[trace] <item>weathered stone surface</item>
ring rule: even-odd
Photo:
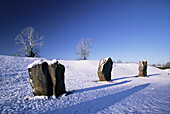
[[[33,65],[31,68],[28,68],[30,79],[30,83],[33,89],[33,92],[34,96],[39,96],[44,95],[49,97],[50,96],[55,95],[57,97],[62,94],[66,92],[65,89],[64,77],[65,67],[57,62],[52,63],[48,64],[49,63],[45,61],[41,61],[41,63]]]
[[[53,86],[52,81],[50,75],[48,71],[48,65],[45,61],[44,63],[36,65],[32,68],[28,69],[30,78],[30,82],[33,89],[33,93],[35,96],[46,95],[44,96],[49,96],[53,95],[52,88],[53,87],[52,84]]]
[[[142,60],[144,61],[139,61],[139,77],[146,77],[147,75],[147,61]]]
[[[138,68],[139,72],[139,76],[143,76],[143,66],[141,61],[139,61],[139,70]]]
[[[65,67],[57,62],[58,63],[55,63],[51,65],[47,66],[49,67],[49,71],[53,82],[53,94],[57,97],[62,94],[66,92],[65,89],[64,77]]]
[[[104,58],[101,60],[100,61],[98,69],[98,76],[100,81],[110,81],[111,79],[111,74],[113,62],[111,58],[109,57],[105,58]]]

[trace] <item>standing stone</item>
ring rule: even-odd
[[[111,58],[109,57],[105,58],[104,58],[101,60],[100,61],[98,69],[98,76],[100,81],[110,81],[111,79],[111,74],[113,62]]]
[[[147,76],[147,61],[143,61],[143,76]]]
[[[29,65],[28,68],[30,79],[30,83],[32,87],[34,96],[39,96],[44,95],[50,97],[50,96],[55,95],[57,97],[62,94],[66,92],[65,90],[64,77],[65,67],[62,65],[58,63],[59,62],[55,60],[55,61],[42,60],[40,61],[38,60]]]
[[[49,67],[49,71],[52,79],[53,85],[53,95],[57,96],[56,97],[60,96],[60,95],[65,93],[66,91],[65,90],[64,77],[65,67],[57,62],[53,64],[48,66]]]
[[[139,61],[139,76],[143,76],[143,66],[141,61]]]
[[[143,60],[144,61],[139,61],[139,77],[146,77],[147,75],[147,61]]]
[[[32,87],[34,96],[39,96],[43,95],[48,96],[48,97],[53,95],[53,91],[52,93],[53,88],[51,87],[53,87],[52,84],[53,86],[52,82],[51,77],[48,70],[48,66],[47,62],[44,62],[44,63],[36,65],[32,68],[30,68],[28,69],[30,78],[30,82]]]

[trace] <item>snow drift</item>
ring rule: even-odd
[[[99,62],[94,60],[72,61],[59,60],[59,62],[65,66],[66,70],[65,75],[65,79],[66,91],[72,94],[67,95],[65,94],[56,99],[54,96],[49,99],[44,96],[38,97],[34,97],[32,93],[32,89],[29,81],[29,77],[27,69],[28,65],[39,58],[14,57],[10,56],[2,56],[1,54],[0,59],[0,113],[63,113],[116,113],[170,113],[170,75],[167,75],[165,71],[149,66],[148,69],[148,77],[137,77],[138,73],[138,64],[133,63],[123,64],[125,63],[114,64],[114,68],[112,71],[112,81],[106,82],[100,82],[97,75],[97,71]]]

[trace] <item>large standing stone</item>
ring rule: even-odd
[[[147,61],[143,60],[144,61],[139,61],[139,77],[146,77],[147,75]]]
[[[104,58],[101,60],[100,61],[98,69],[98,76],[101,82],[102,81],[110,81],[111,79],[111,74],[113,62],[111,58],[109,57],[105,58]]]
[[[64,78],[65,67],[62,65],[57,62],[59,61],[53,60],[54,61],[44,60],[38,60],[29,65],[28,68],[30,79],[30,83],[33,89],[33,92],[34,96],[39,96],[44,95],[49,97],[50,96],[55,95],[57,97],[62,94],[65,93],[65,89]]]
[[[57,62],[53,64],[48,66],[49,67],[49,71],[53,82],[53,94],[57,97],[62,94],[66,92],[65,89],[64,77],[65,67]]]

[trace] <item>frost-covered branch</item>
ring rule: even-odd
[[[42,36],[37,32],[35,30],[33,27],[28,27],[24,29],[23,30],[20,34],[19,33],[15,39],[16,40],[16,44],[18,44],[22,46],[20,50],[24,52],[25,50],[25,56],[32,57],[36,56],[36,55],[40,52],[36,50],[40,50],[36,47],[38,46],[42,46],[43,45],[43,41],[44,37]]]
[[[91,47],[90,48],[92,40],[90,39],[82,39],[80,43],[76,46],[77,50],[76,51],[76,55],[80,55],[81,58],[80,59],[86,60],[89,55]]]

